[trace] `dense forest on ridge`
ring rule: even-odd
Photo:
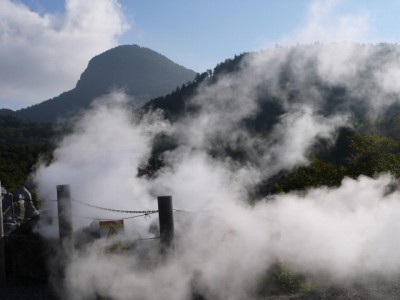
[[[314,78],[314,84],[324,91],[325,98],[320,113],[327,116],[345,108],[351,110],[354,127],[341,129],[333,146],[321,138],[314,146],[309,154],[310,164],[281,172],[251,192],[255,199],[273,193],[304,189],[323,185],[336,187],[346,175],[355,178],[360,175],[373,176],[381,172],[389,172],[396,176],[400,176],[400,153],[398,144],[400,140],[400,106],[396,104],[390,105],[379,117],[372,121],[365,116],[366,109],[356,98],[351,105],[346,103],[348,97],[346,88],[338,86],[328,86]],[[24,183],[39,157],[44,156],[50,158],[55,138],[53,125],[23,121],[10,115],[2,115],[0,119],[0,138],[1,142],[0,161],[0,177],[4,186],[12,190]],[[214,69],[196,75],[194,80],[182,85],[166,96],[156,98],[144,105],[138,112],[143,115],[151,111],[161,110],[165,118],[173,122],[191,114],[195,115],[198,107],[190,101],[202,87],[214,86],[222,76],[237,74],[246,62],[247,54],[242,54],[217,65]],[[271,95],[266,87],[259,86],[259,108],[255,114],[242,120],[240,126],[255,135],[259,135],[267,139],[271,129],[285,112],[285,108]],[[216,157],[229,157],[240,162],[246,162],[248,158],[244,150],[239,147],[233,149],[228,145],[211,148],[209,153]],[[163,135],[154,141],[153,156],[149,161],[160,160],[163,152],[177,146],[173,136]],[[287,84],[295,80],[289,63],[281,76],[292,102],[302,101],[296,98],[296,84]],[[377,46],[384,55],[392,49],[386,44]],[[286,49],[295,57],[297,47]],[[217,139],[214,145],[219,145]]]

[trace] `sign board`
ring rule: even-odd
[[[99,221],[100,233],[101,237],[110,238],[123,233],[124,229],[124,221],[122,220],[113,220],[111,221]]]

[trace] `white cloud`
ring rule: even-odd
[[[73,88],[80,75],[92,57],[116,45],[118,37],[126,31],[129,27],[123,16],[119,3],[115,0],[89,0],[85,1],[73,0],[66,0],[65,7],[65,14],[61,15],[49,14],[40,15],[22,4],[9,0],[2,0],[0,6],[0,107],[20,108],[56,96],[62,92]]]
[[[344,13],[340,11],[342,0],[317,0],[310,3],[307,10],[307,14],[305,22],[299,29],[281,39],[279,43],[284,44],[303,43],[324,42],[322,43],[331,42],[356,41],[364,40],[367,36],[371,28],[371,19],[370,14],[366,10]]]

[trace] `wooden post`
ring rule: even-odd
[[[4,286],[6,282],[6,275],[5,256],[4,232],[3,223],[3,213],[2,204],[1,185],[1,181],[0,184],[0,232],[0,286]]]
[[[14,222],[15,218],[14,203],[14,195],[12,194],[10,194],[11,202],[11,207],[12,219]]]
[[[70,185],[57,185],[57,196],[58,210],[59,230],[59,234],[60,242],[62,246],[66,246],[65,243],[70,243],[72,240],[72,236],[73,228],[72,230],[71,200]]]
[[[166,254],[174,249],[174,226],[173,215],[172,196],[159,196],[158,199],[159,221],[160,229],[160,233],[161,253]]]

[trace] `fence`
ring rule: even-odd
[[[117,220],[125,220],[142,217],[147,218],[154,214],[158,213],[159,217],[159,236],[149,238],[137,239],[134,241],[143,241],[159,239],[161,253],[164,257],[174,249],[174,225],[173,212],[181,212],[190,213],[186,211],[173,208],[171,196],[162,196],[158,197],[158,210],[127,210],[98,206],[75,199],[71,198],[71,190],[69,185],[57,185],[57,200],[51,200],[57,203],[59,234],[59,239],[61,247],[66,254],[72,247],[73,226],[72,218],[76,217],[102,221],[109,221],[116,220],[115,218],[96,218],[85,216],[74,216],[72,213],[72,205],[73,203],[95,209],[116,213],[131,214],[128,216],[123,216]],[[3,228],[3,214],[0,214],[0,286],[6,284],[6,256],[4,242],[5,240]],[[13,234],[6,239],[28,243],[40,243],[37,241],[22,235]],[[2,209],[0,200],[0,211]],[[23,247],[27,249],[30,247]],[[11,259],[8,263],[12,261]]]
[[[136,215],[123,218],[119,218],[119,220],[123,220],[135,218],[143,216],[147,217],[158,212],[159,216],[160,230],[160,235],[159,235],[161,246],[161,250],[162,254],[168,254],[174,247],[174,228],[173,213],[172,196],[158,196],[158,210],[123,210],[104,207],[94,205],[71,198],[70,185],[57,185],[57,192],[58,213],[59,227],[59,234],[60,242],[63,247],[71,247],[72,235],[72,202],[92,208],[119,213],[135,214]],[[106,221],[111,219],[90,218],[94,219]]]

